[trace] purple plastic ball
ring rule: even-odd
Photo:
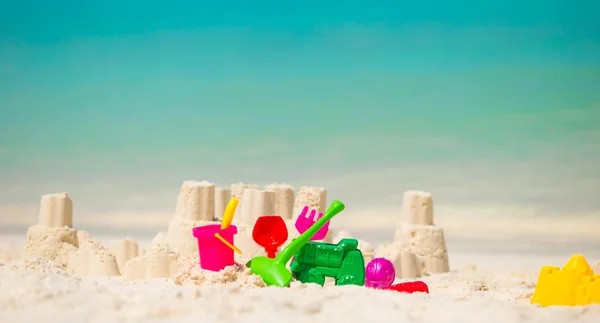
[[[389,260],[385,258],[376,258],[371,260],[366,267],[365,278],[365,286],[371,288],[384,289],[390,286],[393,282],[395,278],[395,269],[393,263]]]

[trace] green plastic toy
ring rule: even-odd
[[[292,273],[287,269],[286,265],[290,260],[318,231],[322,227],[336,215],[345,209],[345,205],[341,202],[335,199],[326,212],[319,220],[300,236],[293,240],[290,244],[280,251],[274,259],[262,256],[255,257],[246,264],[254,274],[259,275],[267,286],[288,287],[292,279]]]
[[[362,253],[358,248],[358,241],[354,239],[342,239],[338,244],[334,244],[319,242],[309,242],[295,255],[291,265],[291,270],[294,277],[303,283],[315,283],[322,286],[325,282],[325,277],[333,277],[336,281],[336,285],[364,285],[365,279],[365,268],[364,259]]]

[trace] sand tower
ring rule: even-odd
[[[295,191],[293,187],[289,185],[285,184],[281,184],[273,183],[274,184],[265,185],[265,190],[274,192],[274,214],[281,216],[285,220],[291,220],[293,217]]]
[[[205,225],[212,223],[215,215],[215,184],[207,181],[186,180],[182,184],[178,198],[174,217],[170,222],[166,234],[161,235],[160,239],[156,238],[153,244],[161,244],[165,243],[184,256],[193,256],[198,254],[197,241],[192,234],[192,228]]]
[[[73,203],[68,194],[65,192],[45,195],[41,197],[39,217],[38,224],[28,228],[25,250],[25,255],[29,256],[46,258],[55,261],[65,267],[67,265],[69,253],[77,250],[78,244],[77,231],[72,228],[73,218]]]
[[[397,277],[410,279],[424,275],[448,272],[449,268],[448,257],[443,229],[434,225],[434,203],[431,193],[420,191],[406,191],[404,195],[400,221],[397,226],[394,241],[391,245],[382,247],[379,253],[393,262],[396,268]]]

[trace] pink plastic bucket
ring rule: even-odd
[[[233,225],[226,229],[220,230],[221,224],[214,224],[193,228],[193,236],[197,238],[200,261],[200,265],[202,269],[214,271],[219,271],[234,264],[234,251],[217,238],[214,236],[217,232],[227,241],[232,244],[234,244],[234,235],[237,234],[237,227]]]

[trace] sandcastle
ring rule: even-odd
[[[215,207],[215,212],[214,210],[215,215],[214,220],[216,221],[221,219],[224,213],[229,200],[230,200],[231,196],[231,189],[229,188],[219,188],[215,187],[215,201],[214,203]]]
[[[38,224],[28,228],[24,255],[27,256],[47,258],[55,261],[65,267],[67,266],[69,253],[77,251],[79,244],[76,230],[72,228],[73,210],[73,203],[67,193],[56,193],[42,196],[41,200]]]
[[[299,235],[295,227],[295,222],[304,205],[323,213],[326,209],[327,189],[320,187],[301,187],[297,195],[293,187],[285,184],[269,184],[260,189],[254,184],[236,183],[227,188],[216,188],[213,182],[188,180],[181,185],[174,214],[165,232],[158,232],[148,249],[141,250],[137,242],[130,238],[112,241],[107,249],[86,231],[73,229],[73,203],[67,193],[57,193],[42,196],[38,223],[28,229],[25,256],[42,257],[55,261],[73,275],[79,277],[102,276],[122,276],[129,279],[149,279],[170,277],[178,273],[182,264],[198,259],[197,241],[191,233],[194,227],[220,223],[219,219],[231,197],[239,198],[239,202],[233,224],[237,226],[238,232],[234,239],[235,245],[242,250],[242,255],[235,254],[236,262],[243,264],[255,256],[265,255],[264,249],[253,241],[252,234],[253,227],[258,217],[266,215],[281,215],[288,229],[288,240],[284,246]],[[394,262],[398,277],[411,278],[423,275],[448,271],[448,259],[442,229],[433,225],[433,201],[430,193],[410,191],[404,194],[403,219],[398,225],[394,242],[375,251],[368,241],[358,240],[366,264],[376,256],[385,256]],[[335,236],[331,227],[323,242],[336,243],[342,239],[351,237],[347,231],[340,231]]]
[[[177,201],[174,218],[169,222],[167,233],[162,233],[157,234],[165,239],[155,237],[154,244],[166,244],[176,250],[182,255],[192,255],[197,253],[197,243],[195,238],[190,234],[194,227],[206,225],[214,222],[215,212],[215,184],[207,181],[195,181],[189,180],[183,182]]]
[[[73,228],[73,203],[67,193],[55,193],[42,196],[41,200],[38,224],[32,226],[28,228],[24,255],[30,257],[38,257],[50,259],[59,264],[71,274],[78,277],[101,276],[116,276],[120,275],[117,259],[110,251],[106,249],[97,241],[91,238],[88,232],[83,230],[78,231]],[[113,251],[123,263],[130,257],[137,256],[137,247],[134,251],[128,251],[129,246],[117,246]]]
[[[167,245],[163,244],[158,244],[152,246],[149,250],[142,255],[128,260],[125,264],[122,273],[123,277],[130,279],[148,280],[158,278],[164,278],[172,276],[178,273],[180,268],[180,254],[175,251]]]
[[[259,255],[265,255],[264,249],[253,241],[252,234],[253,227],[258,217],[266,215],[279,215],[285,220],[289,235],[289,241],[299,235],[294,225],[297,215],[295,210],[301,210],[305,204],[323,213],[326,207],[326,189],[316,187],[302,187],[296,197],[293,186],[275,183],[265,185],[261,191],[256,184],[234,183],[228,188],[216,188],[213,183],[206,181],[193,181],[189,180],[183,182],[180,192],[174,217],[170,222],[166,232],[159,232],[152,241],[152,245],[166,244],[182,256],[191,257],[198,254],[197,241],[190,233],[193,227],[219,223],[221,217],[230,198],[237,198],[239,203],[232,223],[237,226],[238,233],[235,237],[235,245],[242,250],[242,255],[235,254],[235,260],[239,263],[245,263],[252,258]],[[324,241],[328,242],[332,241],[331,229]]]
[[[397,226],[394,240],[391,245],[384,245],[379,248],[377,256],[389,258],[394,264],[397,277],[410,279],[430,274],[449,272],[448,257],[443,229],[434,225],[434,205],[432,196],[429,192],[417,191],[408,191],[404,193],[401,214],[402,219]]]
[[[216,188],[214,182],[187,180],[181,186],[173,218],[168,224],[167,231],[159,232],[154,238],[151,246],[147,251],[140,250],[136,241],[128,238],[111,242],[110,248],[106,248],[99,242],[93,239],[87,231],[73,229],[73,203],[67,193],[59,193],[44,195],[41,200],[39,223],[28,229],[25,255],[46,258],[57,262],[74,275],[80,277],[122,275],[129,278],[144,279],[163,277],[172,271],[177,258],[198,256],[197,240],[190,234],[193,227],[218,223],[230,198],[235,197],[240,200],[234,220],[239,229],[234,243],[244,251],[241,256],[236,254],[236,262],[243,263],[255,256],[264,254],[264,249],[252,240],[252,230],[257,217],[278,214],[284,218],[288,229],[290,240],[299,235],[294,225],[297,210],[303,203],[322,212],[326,206],[326,192],[325,188],[302,187],[297,197],[293,186],[275,183],[266,185],[262,191],[256,184],[236,183],[227,188]],[[171,268],[168,270],[148,270],[148,266],[152,267]],[[324,241],[332,242],[331,231]]]
[[[281,216],[285,220],[291,220],[294,215],[294,203],[295,191],[293,187],[289,185],[273,183],[274,184],[265,185],[264,190],[274,192],[274,214]]]
[[[111,254],[111,252],[103,247],[99,242],[92,239],[88,239],[79,246],[78,250],[70,253],[68,258],[67,271],[77,277],[104,276],[119,276],[120,272],[118,266],[115,256]]]
[[[130,238],[125,239],[112,241],[110,249],[116,260],[117,265],[120,272],[123,273],[125,268],[126,262],[130,259],[137,257],[140,254],[138,242]]]

